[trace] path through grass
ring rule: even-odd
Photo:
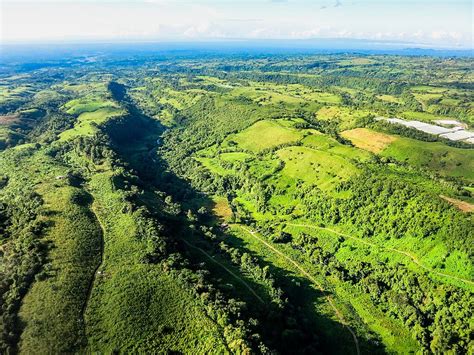
[[[302,267],[296,262],[292,259],[261,238],[257,236],[255,232],[245,227],[238,225],[238,226],[267,247],[290,263],[295,267],[317,287],[321,292],[325,292],[325,290],[321,284],[313,277]],[[325,296],[328,303],[334,311],[336,315],[339,320],[348,330],[353,338],[356,349],[357,354],[360,355],[359,343],[357,337],[355,333],[349,326],[347,322],[342,314],[335,305],[330,295]]]
[[[353,236],[336,231],[330,228],[324,227],[320,227],[308,224],[287,223],[288,226],[313,229],[320,230],[324,230],[346,238],[348,238],[364,244],[370,246],[395,252],[410,258],[412,262],[431,273],[444,277],[463,282],[470,285],[474,285],[474,282],[463,278],[451,275],[436,271],[422,264],[415,255],[406,251],[400,250],[395,248],[387,247],[382,246],[372,242],[367,241],[358,237]]]

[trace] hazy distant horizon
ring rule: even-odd
[[[260,38],[256,39],[240,38],[203,38],[191,40],[189,39],[170,39],[132,37],[128,38],[79,39],[57,40],[26,40],[2,41],[1,45],[13,46],[18,45],[67,45],[110,44],[192,44],[196,45],[213,43],[236,44],[255,43],[276,45],[277,46],[296,44],[307,44],[312,45],[317,44],[322,45],[327,44],[331,45],[338,44],[348,44],[352,47],[356,47],[360,45],[362,49],[368,46],[375,48],[379,47],[388,48],[414,48],[439,50],[474,50],[474,47],[470,46],[465,47],[446,44],[437,44],[396,40],[377,40],[365,38],[314,38],[296,39],[274,38]]]
[[[250,40],[246,39],[220,40],[214,40],[184,41],[169,40],[153,41],[136,40],[70,41],[1,43],[0,48],[0,56],[4,61],[8,60],[33,61],[37,62],[53,60],[62,56],[71,56],[117,55],[125,58],[138,54],[156,55],[180,52],[184,55],[205,54],[247,54],[251,55],[272,54],[296,55],[301,54],[329,54],[356,53],[370,55],[431,55],[443,57],[474,57],[473,49],[463,48],[435,47],[424,44],[389,41],[377,41],[361,39],[320,39],[288,40],[266,39]]]

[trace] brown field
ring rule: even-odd
[[[452,198],[442,195],[439,196],[456,207],[460,210],[467,213],[472,212],[474,211],[474,205],[464,201]]]
[[[5,116],[0,116],[0,125],[5,125],[13,123],[19,119],[18,115],[3,115]]]
[[[344,137],[348,139],[357,147],[374,153],[378,153],[385,149],[389,145],[397,139],[396,137],[392,136],[386,134],[373,131],[369,129],[363,128],[357,128],[351,130],[345,131],[340,134]]]
[[[214,206],[212,210],[215,215],[220,219],[224,221],[228,221],[231,219],[232,215],[232,211],[230,207],[226,198],[224,197],[215,197],[214,200],[215,205]]]

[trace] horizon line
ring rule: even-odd
[[[264,42],[276,44],[292,43],[329,42],[346,42],[361,43],[384,46],[405,46],[409,49],[440,50],[465,51],[474,51],[474,44],[470,46],[452,46],[440,44],[417,42],[394,40],[385,40],[365,38],[336,37],[292,38],[217,38],[213,37],[205,38],[159,38],[127,37],[120,38],[98,38],[94,39],[90,38],[51,39],[37,40],[33,39],[15,40],[0,40],[0,46],[29,45],[62,45],[85,44],[172,44],[197,44],[214,43],[230,43],[234,44],[243,43],[260,43]],[[399,47],[393,49],[396,50],[404,49]],[[359,48],[363,50],[368,48]]]

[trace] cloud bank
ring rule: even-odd
[[[120,39],[165,40],[251,39],[299,39],[322,38],[348,38],[414,42],[445,46],[472,48],[472,4],[467,0],[441,1],[415,0],[411,1],[337,0],[244,0],[238,1],[218,0],[104,0],[100,1],[84,0],[17,1],[5,0],[1,3],[1,41],[95,40]]]

